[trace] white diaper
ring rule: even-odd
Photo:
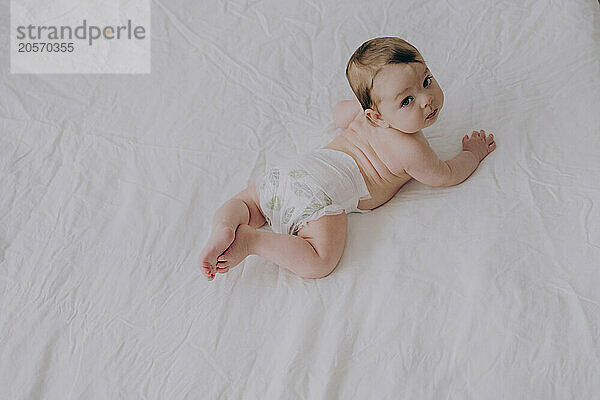
[[[279,165],[267,167],[265,173],[257,182],[260,205],[267,221],[274,232],[296,235],[301,227],[308,222],[319,218],[324,215],[358,212],[363,213],[371,210],[361,210],[357,208],[359,200],[372,198],[356,162],[351,156],[341,151],[320,148],[309,153],[301,155],[295,159],[283,162]]]

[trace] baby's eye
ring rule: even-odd
[[[414,100],[414,98],[410,96],[403,100],[401,104],[401,108],[404,107],[408,106],[411,102],[411,100]]]
[[[431,83],[433,77],[432,76],[428,76],[423,83],[424,88],[425,87],[428,87]],[[429,83],[425,83],[428,81],[429,79]]]

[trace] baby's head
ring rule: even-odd
[[[352,89],[362,106],[366,116],[371,124],[385,128],[390,127],[405,133],[414,133],[433,124],[442,108],[444,99],[443,92],[435,80],[418,50],[406,41],[396,37],[382,37],[369,40],[361,45],[354,53],[347,64],[346,75]],[[435,111],[434,116],[429,115]]]

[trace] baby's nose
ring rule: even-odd
[[[432,103],[433,97],[431,94],[427,94],[429,95],[424,96],[422,102],[421,101],[421,106],[422,108],[426,108],[428,106]]]

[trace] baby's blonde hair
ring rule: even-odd
[[[348,62],[346,70],[346,76],[353,91],[364,110],[372,109],[378,113],[380,113],[377,107],[381,100],[377,95],[373,93],[373,82],[376,75],[385,65],[398,63],[425,62],[417,49],[409,43],[402,39],[397,37],[378,37],[370,40],[364,43],[353,53]],[[369,122],[374,123],[369,118]]]

